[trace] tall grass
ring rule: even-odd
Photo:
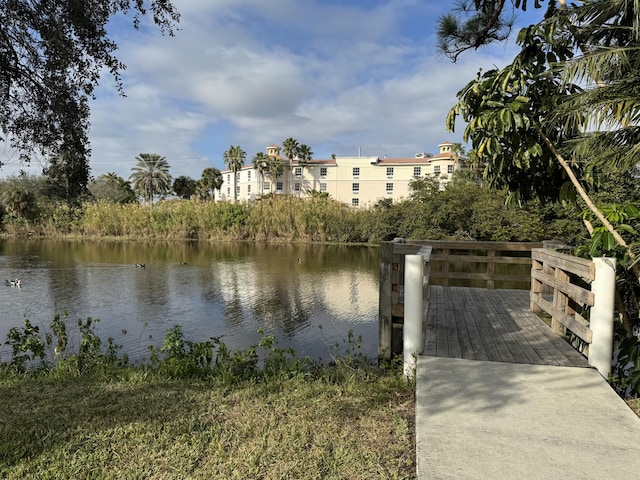
[[[28,226],[30,230],[47,235],[61,234],[94,237],[110,237],[160,239],[240,240],[249,239],[257,241],[350,242],[368,241],[361,236],[359,226],[364,212],[352,209],[342,203],[326,198],[297,198],[289,196],[270,196],[254,202],[208,202],[177,200],[162,201],[152,206],[133,204],[120,205],[108,202],[87,203],[74,209],[62,205],[52,208],[41,224]]]

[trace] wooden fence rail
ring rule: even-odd
[[[568,330],[585,343],[581,350],[587,357],[590,365],[594,366],[605,377],[610,373],[613,345],[614,300],[616,259],[601,258],[592,260],[575,257],[548,249],[532,249],[530,308],[535,313],[545,312],[551,316],[551,327],[556,334],[565,335]]]
[[[421,248],[430,247],[428,284],[468,286],[478,286],[493,288],[507,285],[511,288],[530,289],[531,249],[542,247],[542,243],[534,242],[486,242],[464,241],[408,240],[397,238],[389,242],[382,242],[380,246],[380,274],[378,356],[382,359],[389,359],[394,354],[403,353],[404,295],[404,274],[405,256],[418,254]]]

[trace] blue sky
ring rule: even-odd
[[[464,54],[455,65],[436,51],[435,23],[452,3],[432,0],[173,0],[182,16],[176,37],[162,37],[158,29],[145,24],[138,32],[130,28],[130,18],[116,19],[111,26],[119,46],[118,56],[128,66],[123,76],[126,97],[119,97],[109,76],[105,75],[92,103],[90,140],[92,144],[91,173],[94,177],[112,171],[128,179],[137,154],[150,151],[167,157],[173,177],[185,175],[198,179],[206,167],[224,168],[222,153],[232,145],[240,145],[247,153],[247,161],[268,145],[292,137],[311,146],[316,159],[361,154],[397,157],[412,156],[417,152],[437,152],[437,145],[443,141],[461,141],[463,125],[459,125],[455,133],[447,133],[444,125],[447,112],[456,101],[456,93],[483,68],[503,65],[514,56],[514,41]],[[0,149],[0,160],[8,164],[0,170],[0,176],[12,175],[19,167],[12,152]],[[521,25],[541,18],[541,10],[519,15]],[[41,173],[42,163],[35,161],[28,171]]]

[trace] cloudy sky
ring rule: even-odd
[[[247,153],[247,162],[267,145],[292,137],[311,146],[316,159],[353,155],[412,156],[417,152],[437,152],[437,145],[443,141],[461,141],[463,124],[452,134],[445,130],[445,116],[456,100],[456,93],[483,68],[504,65],[515,53],[513,41],[463,55],[456,65],[436,51],[435,23],[452,3],[432,0],[173,0],[182,16],[176,37],[164,37],[151,25],[143,25],[139,31],[132,30],[130,18],[118,18],[110,27],[119,46],[119,58],[128,66],[123,76],[126,97],[118,96],[112,79],[105,75],[92,106],[90,139],[92,144],[91,172],[94,177],[112,171],[128,179],[137,154],[147,151],[167,157],[173,177],[184,175],[198,179],[206,167],[224,168],[222,153],[232,145],[240,145]],[[0,152],[0,161],[9,162],[0,172],[0,176],[11,174],[19,168],[10,152]],[[519,24],[528,24],[542,16],[539,10],[520,16]],[[29,171],[40,173],[42,166],[36,163]]]

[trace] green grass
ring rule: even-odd
[[[395,375],[333,375],[327,365],[322,373],[298,375],[292,378],[241,382],[228,386],[214,380],[164,380],[142,369],[122,369],[110,379],[106,376],[57,380],[45,377],[10,378],[0,381],[0,478],[13,479],[36,478],[40,479],[89,478],[225,479],[270,478],[311,479],[321,478],[376,479],[411,478],[415,475],[414,416],[413,388]]]

